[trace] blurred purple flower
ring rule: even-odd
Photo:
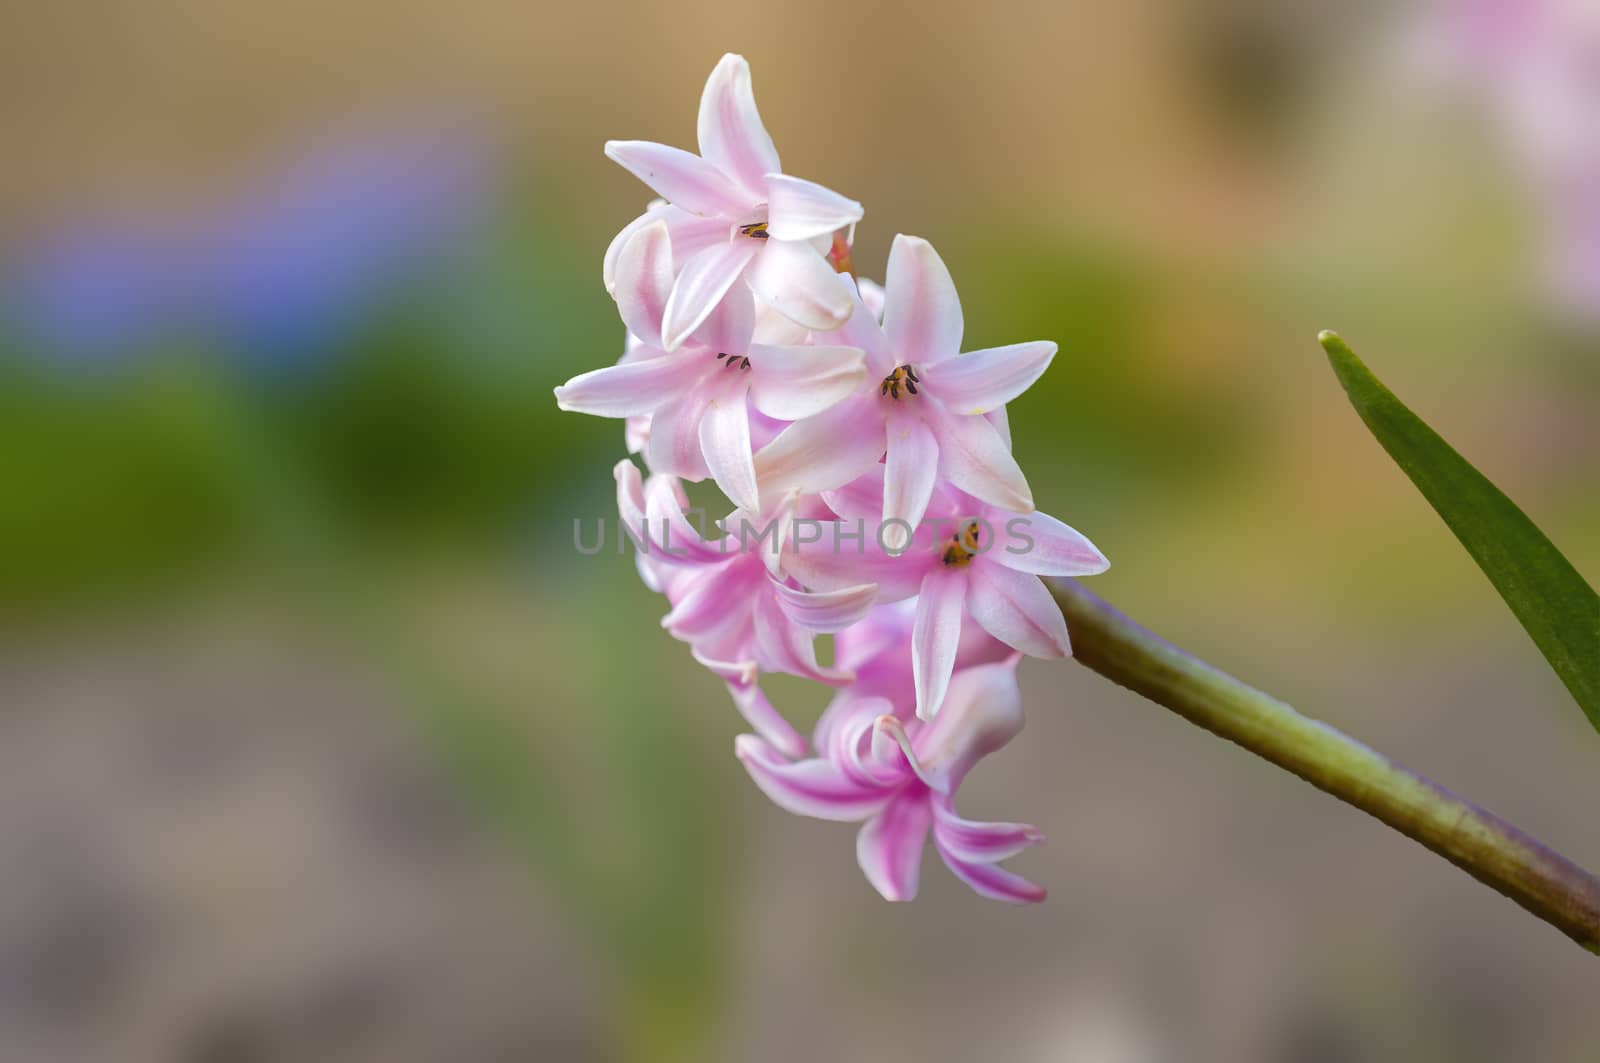
[[[213,326],[226,348],[248,356],[273,358],[325,354],[378,304],[430,276],[437,276],[469,249],[483,215],[487,175],[482,156],[462,139],[395,137],[336,145],[310,155],[264,182],[223,217],[212,233],[198,285],[199,315]]]
[[[7,318],[23,343],[59,360],[103,362],[122,359],[178,338],[209,342],[250,364],[296,364],[325,357],[380,305],[462,259],[481,232],[490,176],[480,144],[466,137],[412,134],[363,137],[326,143],[230,197],[215,211],[165,219],[88,219],[49,234],[14,256],[4,278]]]
[[[98,365],[117,360],[146,345],[172,324],[182,288],[181,241],[151,224],[128,218],[107,217],[83,220],[37,240],[10,263],[4,276],[4,316],[23,342],[52,356],[73,362]]]

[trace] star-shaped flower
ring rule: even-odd
[[[652,188],[682,214],[671,213],[697,247],[682,263],[666,305],[661,329],[666,350],[675,350],[728,297],[746,299],[752,291],[779,312],[812,330],[833,329],[844,323],[853,306],[822,251],[810,242],[858,222],[864,214],[861,205],[820,185],[782,173],[780,159],[755,105],[748,62],[730,53],[717,64],[704,89],[698,119],[699,155],[649,141],[608,141],[605,153]]]

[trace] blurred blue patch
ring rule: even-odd
[[[107,365],[171,343],[195,343],[220,352],[252,370],[298,370],[323,363],[387,305],[438,292],[454,269],[470,258],[484,230],[491,190],[489,162],[480,142],[467,136],[411,133],[349,138],[326,142],[224,199],[220,208],[201,215],[136,220],[86,218],[21,248],[4,274],[6,318],[23,350],[55,363]]]
[[[55,362],[96,366],[118,361],[154,345],[172,326],[182,303],[183,282],[181,241],[149,224],[125,218],[107,217],[82,220],[36,239],[14,256],[4,272],[4,313],[7,325],[24,349]]]

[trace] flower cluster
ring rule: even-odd
[[[968,821],[955,813],[952,795],[975,762],[1011,741],[1024,723],[1015,674],[1020,655],[1059,659],[1071,652],[1063,617],[1039,577],[1100,573],[1108,563],[1087,538],[1034,508],[1031,490],[1012,453],[1005,406],[1043,374],[1057,346],[1041,341],[962,353],[963,314],[950,273],[929,243],[897,235],[882,287],[853,275],[849,253],[861,205],[815,183],[785,174],[755,106],[748,64],[730,53],[713,70],[699,106],[699,154],[645,141],[612,141],[605,152],[662,196],[620,232],[605,254],[604,279],[628,330],[625,352],[618,364],[580,375],[555,390],[561,408],[627,420],[627,444],[649,467],[648,480],[630,459],[616,465],[619,510],[646,583],[671,603],[663,625],[724,683],[755,734],[739,736],[734,749],[758,787],[782,807],[802,815],[859,822],[857,858],[870,883],[890,901],[913,898],[928,836],[950,870],[984,896],[1017,902],[1040,901],[1045,891],[997,865],[1041,838],[1030,825]],[[838,688],[808,743],[762,693],[759,678],[774,671],[804,677]],[[735,509],[708,534],[691,522],[681,481],[713,480]],[[815,635],[834,635],[834,664],[819,663]]]

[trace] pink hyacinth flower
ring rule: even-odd
[[[854,678],[848,671],[819,665],[813,642],[814,634],[840,631],[863,617],[874,601],[876,588],[869,584],[811,593],[770,572],[761,545],[752,542],[741,532],[729,532],[716,539],[702,538],[684,513],[675,480],[657,474],[645,485],[634,463],[624,460],[615,467],[620,520],[639,548],[646,583],[666,594],[672,607],[661,623],[673,636],[689,644],[694,658],[726,682],[737,708],[765,739],[789,755],[803,754],[806,743],[770,703],[756,682],[761,672],[781,672],[840,686]]]
[[[667,215],[676,245],[680,237],[696,245],[692,255],[681,245],[678,253],[685,256],[666,303],[662,330],[665,348],[672,351],[685,341],[731,292],[737,297],[746,287],[779,312],[812,330],[833,329],[844,323],[853,307],[821,250],[810,242],[861,220],[862,205],[820,185],[783,174],[778,154],[756,108],[748,63],[740,55],[728,54],[716,65],[703,91],[698,120],[699,155],[649,141],[608,141],[605,154],[642,180],[679,211]]]
[[[1036,511],[1025,514],[990,506],[958,490],[941,488],[934,492],[933,505],[907,549],[900,553],[881,549],[870,530],[857,538],[861,525],[872,526],[863,510],[874,504],[887,470],[880,467],[847,487],[824,496],[843,524],[824,526],[824,535],[785,556],[785,570],[804,585],[820,591],[869,582],[876,584],[879,602],[891,602],[916,594],[917,604],[911,647],[918,716],[930,720],[939,710],[951,679],[967,618],[999,641],[1028,656],[1059,659],[1071,654],[1064,617],[1039,576],[1084,576],[1106,571],[1110,562],[1085,536],[1055,518]]]
[[[912,642],[916,603],[914,598],[874,606],[864,618],[834,636],[835,667],[855,675],[851,685],[838,693],[815,725],[819,743],[824,744],[823,736],[831,732],[836,721],[850,717],[852,702],[867,697],[884,699],[897,717],[908,722],[915,717],[916,697],[912,665]],[[1007,659],[1015,652],[975,624],[963,626],[954,666],[957,671]]]
[[[1043,839],[1038,829],[1025,824],[976,822],[962,818],[953,809],[953,794],[977,760],[1005,746],[1023,727],[1023,716],[1013,660],[965,669],[953,678],[948,708],[935,722],[902,724],[882,698],[855,699],[848,718],[835,721],[829,733],[817,735],[818,757],[793,762],[755,735],[736,738],[735,752],[759,788],[781,807],[797,814],[836,821],[865,821],[857,837],[857,861],[868,880],[888,901],[909,901],[917,895],[922,852],[929,835],[946,866],[980,895],[1017,904],[1044,900],[1046,890],[996,865]]]
[[[616,300],[629,332],[642,343],[624,362],[579,375],[554,391],[561,409],[614,417],[651,416],[645,451],[651,471],[697,482],[710,475],[735,505],[754,512],[760,509],[753,458],[749,402],[770,417],[787,421],[816,414],[850,394],[867,378],[862,351],[842,346],[755,343],[755,305],[750,297],[725,299],[701,324],[691,340],[669,355],[664,348],[660,323],[673,286],[672,251],[666,223],[658,221],[639,229],[622,249],[616,265]]]
[[[850,482],[882,459],[885,465],[881,511],[883,521],[915,528],[925,513],[937,481],[941,479],[992,505],[1024,513],[1034,508],[1031,491],[1010,450],[1008,434],[986,416],[1024,392],[1044,371],[1058,349],[1053,342],[1037,341],[959,354],[964,324],[960,302],[947,268],[928,242],[898,234],[890,252],[881,328],[847,280],[840,280],[859,307],[843,328],[825,338],[865,350],[868,385],[824,412],[796,422],[756,455],[757,478],[770,497],[792,491],[824,491]],[[908,535],[890,528],[891,545],[902,545]]]

